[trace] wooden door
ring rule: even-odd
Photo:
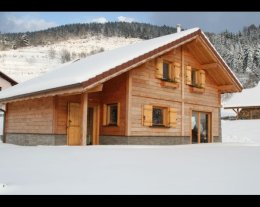
[[[69,103],[68,106],[68,121],[67,125],[68,125],[67,131],[68,141],[68,145],[81,145],[81,125],[80,108],[80,104],[78,103]]]

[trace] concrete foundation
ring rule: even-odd
[[[132,136],[128,137],[124,136],[100,136],[100,144],[103,145],[171,145],[186,144],[190,144],[190,137],[164,137],[138,136]]]
[[[67,143],[67,137],[66,135],[62,135],[44,134],[25,134],[13,133],[10,133],[6,134],[6,143],[21,145],[31,146],[40,145],[66,145]]]

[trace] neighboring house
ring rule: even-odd
[[[0,70],[0,91],[2,91],[2,90],[17,84],[17,82],[2,72]],[[3,105],[1,108],[0,106],[0,134],[1,140],[3,135],[3,131],[4,115],[4,111],[5,109]]]
[[[259,97],[260,91],[260,83],[259,81],[258,85],[253,88],[248,89],[244,89],[241,93],[233,94],[230,99],[229,99],[223,103],[224,109],[224,113],[229,110],[233,110],[235,112],[234,115],[235,117],[236,115],[236,119],[260,119],[260,95]]]
[[[106,144],[183,144],[213,142],[221,142],[220,112],[221,104],[221,93],[242,91],[241,84],[204,34],[198,27],[188,30],[144,41],[109,51],[90,56],[72,63],[66,64],[41,76],[19,84],[0,93],[0,102],[7,104],[5,135],[5,142],[26,145],[67,145]]]

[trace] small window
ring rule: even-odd
[[[158,107],[153,107],[152,117],[153,121],[153,125],[157,126],[164,125],[165,125],[164,120],[164,110],[166,109]]]
[[[143,119],[143,125],[145,126],[154,127],[152,126],[158,127],[156,126],[165,127],[171,127],[176,128],[177,124],[177,112],[176,108],[168,107],[164,107],[149,105],[144,105],[143,108],[143,116],[142,121]]]
[[[197,71],[194,69],[192,69],[192,73],[191,77],[192,81],[192,85],[195,86],[197,85]]]
[[[163,64],[163,79],[165,80],[169,80],[170,79],[169,74],[170,67],[169,63],[165,62]]]
[[[116,104],[109,104],[107,105],[108,109],[107,111],[108,115],[107,113],[108,121],[108,125],[117,125],[118,121],[118,105]]]

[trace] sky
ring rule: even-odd
[[[175,25],[180,23],[185,30],[193,27],[200,27],[203,31],[219,33],[225,31],[226,29],[232,32],[237,32],[243,29],[244,26],[248,26],[252,24],[259,26],[260,24],[260,12],[0,12],[0,33],[35,31],[66,24],[77,23],[84,23],[95,22],[104,23],[110,21],[139,22],[157,25],[177,26]]]

